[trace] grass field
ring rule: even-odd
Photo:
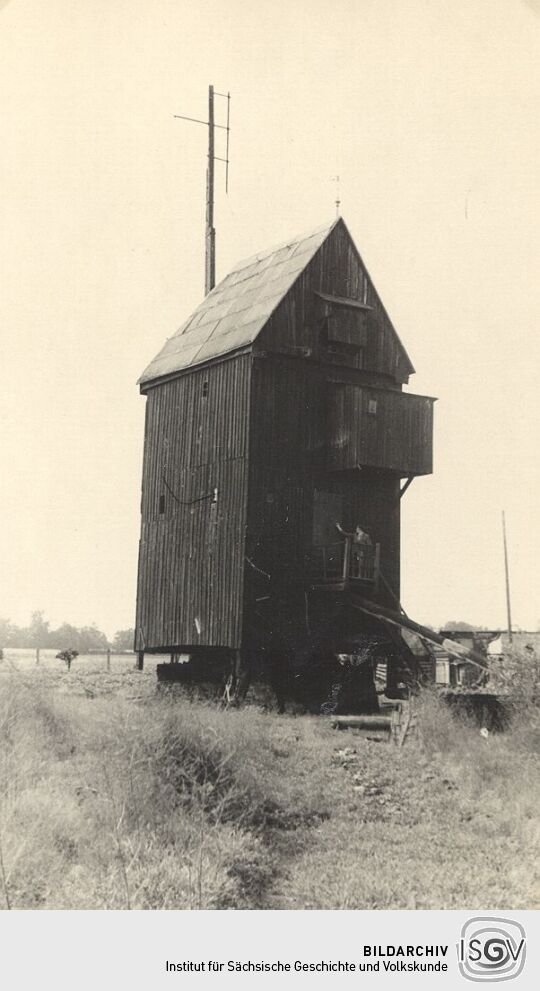
[[[142,673],[133,670],[133,657],[113,657],[109,673],[103,657],[77,658],[69,674],[60,662],[46,657],[41,663],[7,652],[0,666],[0,903],[9,908],[271,908],[468,908],[512,909],[537,907],[540,901],[536,871],[540,833],[538,793],[539,720],[528,710],[508,733],[481,738],[478,730],[456,721],[437,699],[427,694],[421,704],[419,737],[399,749],[383,741],[332,730],[325,718],[281,716],[252,707],[236,711],[174,698],[157,690],[153,665]]]
[[[34,648],[12,648],[8,647],[3,650],[5,665],[18,671],[35,672],[40,673],[44,671],[59,675],[65,672],[65,662],[56,659],[57,649],[50,648],[40,649],[39,664],[36,663],[36,652]],[[86,676],[92,674],[104,674],[107,669],[107,663],[106,652],[101,653],[79,654],[73,662],[72,670]],[[111,654],[111,671],[117,673],[124,673],[134,669],[136,655],[132,652]],[[161,661],[169,661],[170,654],[165,655],[145,655],[145,668],[155,674],[155,665]]]

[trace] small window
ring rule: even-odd
[[[162,494],[159,497],[159,504],[158,511],[161,516],[165,513],[165,496],[166,495]]]
[[[203,383],[202,388],[202,397],[204,398],[208,398],[209,384],[207,380],[206,379]]]
[[[368,413],[374,416],[377,412],[377,400],[375,399],[369,399],[368,402]]]

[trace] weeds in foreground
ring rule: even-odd
[[[521,710],[506,732],[481,735],[479,727],[453,713],[435,692],[426,691],[417,699],[418,733],[400,749],[348,735],[345,742],[355,754],[355,760],[341,769],[342,788],[350,799],[335,807],[331,820],[317,829],[317,841],[291,863],[287,887],[275,895],[274,907],[282,909],[486,909],[534,908],[540,905],[537,865],[540,851],[539,795],[538,712],[532,707]]]
[[[260,899],[275,869],[268,840],[269,832],[320,819],[320,802],[301,775],[303,748],[281,747],[284,729],[257,712],[221,712],[213,707],[161,700],[138,707],[117,699],[85,699],[56,696],[31,680],[18,675],[5,679],[0,704],[0,889],[6,908],[191,908],[248,907],[255,896]],[[277,753],[282,752],[300,771],[298,784],[291,773],[284,782]]]
[[[540,708],[528,700],[520,703],[514,698],[509,699],[510,722],[505,732],[486,733],[468,719],[454,712],[434,693],[427,691],[420,696],[418,704],[419,728],[419,746],[429,758],[435,757],[451,779],[459,785],[462,797],[485,816],[491,817],[499,834],[516,835],[538,816],[538,800],[540,744]]]
[[[0,697],[0,906],[8,908],[181,908],[394,908],[533,907],[534,859],[538,842],[537,793],[539,723],[537,709],[522,707],[506,733],[481,736],[477,727],[459,719],[434,695],[423,693],[418,703],[419,735],[401,749],[353,735],[335,733],[324,719],[279,717],[251,710],[225,711],[199,703],[145,699],[141,705],[118,698],[65,695],[31,676],[9,671],[3,679]],[[357,755],[350,765],[338,757],[344,746]]]

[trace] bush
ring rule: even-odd
[[[509,649],[500,660],[495,658],[490,660],[490,687],[494,690],[504,694],[515,708],[532,707],[540,708],[540,659],[533,648]]]

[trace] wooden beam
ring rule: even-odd
[[[375,715],[335,715],[331,717],[332,727],[337,728],[341,727],[372,730],[386,730],[390,731],[392,718],[390,716],[374,714]]]
[[[407,629],[417,634],[423,639],[442,647],[453,656],[472,664],[485,672],[487,668],[487,659],[481,654],[447,638],[399,613],[363,598],[355,593],[350,592],[348,598],[350,605],[356,609],[401,628]]]
[[[414,475],[409,475],[407,480],[400,490],[400,499],[401,499],[416,476]]]
[[[365,311],[369,311],[373,309],[373,307],[357,299],[345,297],[336,296],[320,292],[321,291],[315,291],[316,296],[321,299],[332,304],[345,306]]]

